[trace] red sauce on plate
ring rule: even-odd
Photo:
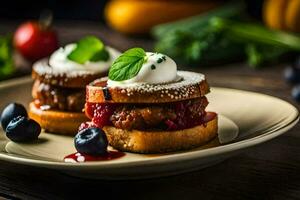
[[[67,162],[77,163],[80,162],[100,161],[107,161],[117,159],[122,157],[125,156],[125,153],[117,151],[108,151],[107,154],[99,156],[96,156],[79,153],[77,152],[69,155],[64,158],[64,161]]]

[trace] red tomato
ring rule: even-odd
[[[44,57],[48,56],[55,51],[58,47],[58,41],[56,33],[52,29],[48,28],[43,28],[36,22],[28,22],[23,24],[19,27],[15,33],[14,38],[14,45],[19,52],[27,59],[31,61],[35,61]]]

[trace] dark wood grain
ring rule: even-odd
[[[171,177],[134,181],[97,181],[71,177],[54,170],[47,170],[4,162],[0,160],[0,196],[24,199],[86,199],[93,196],[99,196],[99,199],[108,195],[113,199],[191,199],[221,199],[225,200],[238,199],[300,199],[300,127],[298,125],[290,131],[282,136],[264,144],[250,149],[243,153],[214,166],[195,172]],[[290,97],[290,86],[285,83],[282,78],[283,65],[271,66],[256,71],[243,64],[231,64],[231,65],[203,68],[184,68],[191,70],[200,71],[206,74],[211,85],[216,86],[235,88],[265,93],[284,99],[299,107]],[[132,38],[124,36],[111,30],[100,24],[86,22],[58,22],[56,26],[63,44],[71,42],[85,35],[97,35],[111,45],[122,50],[135,46],[140,46],[150,50],[153,44],[152,40],[148,38]],[[0,26],[1,34],[14,30],[16,22],[3,22]]]

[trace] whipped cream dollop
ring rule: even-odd
[[[57,50],[50,56],[49,63],[52,68],[56,71],[60,72],[81,71],[90,71],[96,73],[100,73],[108,71],[109,68],[115,59],[120,56],[120,52],[113,48],[107,46],[105,47],[108,52],[110,56],[108,60],[106,61],[98,61],[96,62],[88,61],[83,64],[78,63],[71,60],[69,60],[67,56],[76,48],[76,44],[69,44],[64,47],[62,47]]]
[[[174,60],[169,57],[165,55],[160,53],[146,52],[147,57],[146,61],[142,66],[140,70],[136,76],[130,79],[122,81],[116,81],[108,79],[107,85],[110,87],[125,87],[129,86],[143,83],[154,84],[160,84],[164,83],[175,82],[181,79],[181,77],[177,75],[177,65]]]

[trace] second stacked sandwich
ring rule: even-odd
[[[29,116],[34,119],[47,131],[54,133],[74,135],[77,131],[80,124],[87,120],[83,112],[85,101],[85,86],[96,79],[107,75],[111,63],[119,56],[119,52],[112,48],[103,45],[101,41],[93,36],[89,36],[80,40],[75,44],[70,44],[54,52],[48,60],[37,61],[34,65],[32,75],[35,81],[32,90],[33,101],[30,105]]]

